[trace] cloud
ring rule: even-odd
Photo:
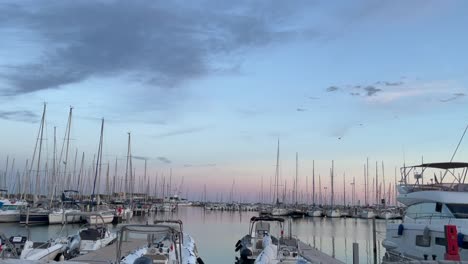
[[[327,88],[326,91],[329,92],[334,92],[339,90],[339,87],[335,86],[331,86]]]
[[[147,160],[150,158],[142,156],[138,156],[132,155],[132,157],[131,155],[132,159],[143,160]]]
[[[404,84],[403,82],[399,81],[395,82],[383,82],[385,86],[399,86]]]
[[[254,4],[248,1],[241,1],[234,3],[215,1],[198,2],[197,4],[160,1],[116,1],[60,1],[37,4],[32,2],[27,5],[13,4],[0,4],[0,10],[3,15],[0,21],[0,29],[16,30],[25,39],[35,37],[38,47],[44,50],[43,55],[38,59],[18,65],[6,65],[0,73],[0,78],[6,79],[9,89],[2,91],[4,95],[24,94],[49,89],[57,89],[70,84],[78,83],[93,77],[133,76],[131,80],[139,82],[153,89],[160,87],[167,89],[181,86],[184,82],[222,71],[223,67],[213,66],[212,61],[221,61],[234,53],[275,43],[281,43],[298,37],[301,30],[293,27],[286,28],[284,24],[302,9],[300,5],[271,4],[268,0]],[[225,67],[231,69],[232,64]]]
[[[296,111],[299,112],[303,112],[307,111],[307,109],[301,108],[297,108]]]
[[[441,99],[438,101],[443,102],[448,102],[456,100],[462,97],[466,96],[466,94],[464,93],[454,93],[453,96],[445,99]]]
[[[35,113],[30,111],[24,110],[20,111],[0,111],[0,119],[10,120],[17,121],[27,122],[31,123],[35,123],[39,121],[39,116]]]
[[[351,92],[350,95],[353,96],[360,96],[360,93],[358,92]]]
[[[363,88],[367,92],[367,96],[373,96],[377,93],[383,90],[382,89],[377,88],[374,86],[367,86]]]
[[[321,98],[313,96],[308,96],[307,98],[311,100],[318,100]]]
[[[193,127],[195,128],[190,128],[175,130],[164,133],[159,134],[155,137],[161,138],[166,137],[176,136],[185,134],[189,134],[199,132],[204,130],[208,127]]]
[[[172,163],[172,161],[165,157],[161,156],[162,157],[157,157],[158,160],[164,163],[168,164]]]

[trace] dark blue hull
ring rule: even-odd
[[[28,225],[34,225],[49,224],[49,217],[48,213],[31,213],[29,214]],[[20,224],[26,224],[27,214],[20,214]]]

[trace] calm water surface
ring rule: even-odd
[[[131,220],[135,223],[145,223],[149,220],[156,219],[181,219],[184,224],[185,232],[189,233],[196,241],[199,253],[206,263],[234,263],[235,255],[234,246],[237,241],[248,232],[250,218],[259,214],[255,212],[235,212],[205,211],[201,208],[193,207],[179,208],[178,212],[172,213],[158,213],[148,216],[136,216]],[[340,218],[336,219],[318,218],[302,218],[293,220],[292,227],[292,233],[303,241],[346,263],[352,263],[352,242],[359,243],[360,263],[373,263],[372,248],[372,220]],[[52,226],[29,227],[32,240],[39,241],[56,237],[62,228],[60,224]],[[385,251],[380,245],[385,236],[386,220],[376,220],[378,252],[378,259],[381,259]],[[0,224],[0,231],[10,235],[27,234],[26,229],[16,224]],[[63,233],[73,234],[79,226],[71,224]]]

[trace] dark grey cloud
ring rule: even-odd
[[[161,138],[165,137],[176,136],[185,134],[189,134],[202,131],[208,128],[206,127],[192,127],[194,128],[190,128],[175,130],[164,133],[159,134],[155,137]]]
[[[445,99],[441,99],[438,101],[443,102],[448,102],[456,100],[462,97],[466,96],[466,94],[464,93],[454,93],[453,96]]]
[[[0,29],[9,29],[19,33],[37,36],[37,44],[47,48],[40,59],[26,64],[3,67],[0,75],[9,85],[8,90],[2,89],[3,94],[12,95],[23,94],[48,89],[55,89],[70,84],[78,83],[92,77],[133,76],[131,80],[136,80],[150,87],[174,88],[183,83],[224,69],[214,66],[212,62],[245,50],[285,41],[301,36],[298,28],[282,26],[286,20],[291,19],[300,10],[302,5],[273,4],[269,1],[260,1],[253,4],[249,1],[204,1],[183,3],[167,1],[95,1],[59,1],[40,3],[31,2],[26,5],[0,3]]]
[[[304,112],[308,110],[304,108],[303,108],[297,108],[296,111],[299,112]]]
[[[162,157],[157,157],[158,160],[164,163],[168,164],[172,163],[172,161],[165,157],[161,156]]]
[[[149,160],[149,158],[147,157],[141,156],[137,156],[134,155],[130,156],[134,159],[141,160]]]
[[[333,92],[339,90],[339,87],[335,86],[331,86],[327,88],[326,91],[329,92]]]
[[[377,93],[383,90],[378,88],[377,88],[374,86],[368,86],[364,87],[364,89],[365,90],[367,94],[365,95],[369,96],[373,96]]]
[[[350,95],[353,96],[360,96],[360,93],[358,92],[351,92]]]
[[[34,123],[38,122],[40,117],[36,113],[26,110],[22,110],[20,111],[0,111],[0,119],[1,119],[26,122]]]

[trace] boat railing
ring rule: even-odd
[[[174,242],[179,245],[174,247],[177,263],[182,263],[182,241],[183,233],[172,225],[162,224],[155,224],[151,225],[147,224],[146,225],[140,224],[127,224],[125,225],[120,225],[117,234],[118,237],[116,245],[116,259],[115,263],[118,264],[122,259],[121,253],[122,243],[125,242],[123,239],[129,233],[144,234],[148,235],[148,240],[152,235],[161,234],[169,234],[172,238]]]
[[[407,212],[406,216],[412,220],[414,220],[415,224],[417,221],[418,220],[429,220],[429,224],[433,223],[432,222],[432,220],[437,220],[446,219],[450,220],[447,222],[450,223],[453,219],[457,219],[456,217],[451,214],[445,214],[425,213],[416,213],[408,214]]]

